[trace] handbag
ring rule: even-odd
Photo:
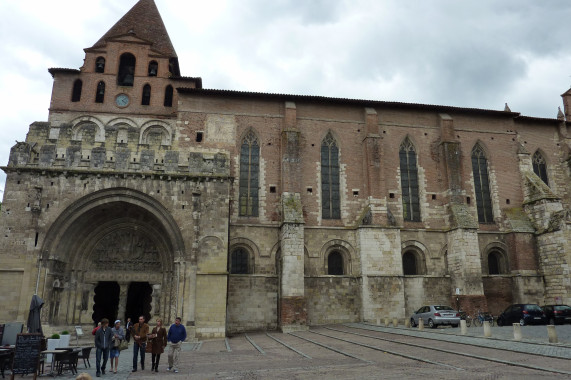
[[[125,340],[121,340],[119,345],[118,348],[120,351],[124,350],[128,348],[128,342]]]

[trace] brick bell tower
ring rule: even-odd
[[[158,10],[153,0],[140,0],[90,48],[84,49],[85,55],[84,64],[79,70],[73,69],[53,68],[49,69],[54,79],[49,116],[49,121],[54,125],[69,120],[69,115],[75,113],[79,115],[112,113],[119,115],[132,115],[176,119],[177,111],[176,87],[201,88],[201,78],[181,77],[177,55]],[[101,139],[105,136],[96,136]]]

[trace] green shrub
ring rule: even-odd
[[[61,335],[69,335],[70,334],[69,331],[65,330],[61,332]]]
[[[55,333],[49,338],[54,339],[60,339],[60,335],[56,333]]]

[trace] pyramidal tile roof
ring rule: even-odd
[[[152,48],[157,51],[171,58],[177,58],[176,53],[154,0],[139,0],[115,25],[92,46],[92,48],[97,48],[105,45],[108,39],[129,34],[133,34],[139,38],[146,40],[152,43]]]

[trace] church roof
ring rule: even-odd
[[[171,58],[177,58],[176,53],[154,0],[139,0],[135,5],[92,46],[92,48],[98,48],[104,46],[107,40],[111,38],[132,34],[136,35],[137,37],[150,42],[153,49]]]

